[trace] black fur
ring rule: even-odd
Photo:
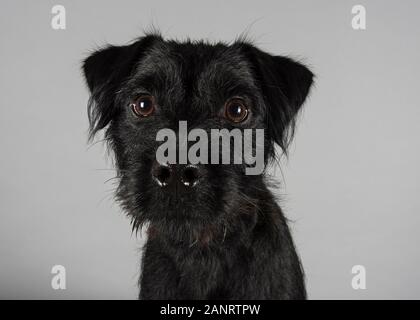
[[[194,128],[264,128],[266,133],[265,139],[266,163],[275,157],[274,144],[278,144],[285,152],[293,134],[295,118],[311,87],[313,75],[305,66],[286,57],[269,55],[243,40],[231,44],[188,41],[181,42],[164,40],[160,35],[147,35],[126,46],[109,46],[90,55],[84,62],[83,69],[91,95],[88,107],[91,139],[99,130],[106,128],[105,137],[115,154],[119,183],[117,198],[132,220],[135,231],[147,222],[148,238],[144,248],[139,298],[144,299],[306,299],[303,271],[284,216],[267,186],[265,175],[244,175],[244,165],[202,165],[203,182],[188,192],[164,191],[152,181],[151,170],[158,144],[155,138],[158,130],[164,128],[178,129],[178,120],[187,120],[189,129]],[[249,101],[251,112],[249,119],[243,123],[233,124],[221,117],[221,110],[226,100],[233,96],[241,96]],[[128,106],[132,100],[145,92],[156,97],[159,108],[153,116],[142,119],[135,118]]]

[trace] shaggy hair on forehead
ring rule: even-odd
[[[92,54],[84,63],[84,69],[88,71],[89,61],[100,59],[104,66],[111,64],[111,74],[107,74],[108,80],[102,84],[104,87],[94,86],[93,79],[87,77],[90,72],[86,72],[86,80],[89,88],[93,90],[88,105],[88,111],[90,127],[89,136],[92,140],[96,132],[104,128],[112,120],[112,113],[98,111],[103,110],[113,111],[113,108],[104,107],[100,109],[96,107],[101,100],[101,105],[114,103],[104,93],[117,92],[121,87],[122,83],[114,80],[124,81],[136,67],[143,66],[142,72],[153,74],[159,69],[171,77],[173,82],[178,83],[183,82],[175,71],[184,69],[186,74],[192,67],[181,64],[185,62],[192,63],[190,59],[193,55],[206,64],[211,60],[211,67],[203,71],[203,77],[210,75],[218,68],[239,72],[231,63],[236,62],[243,67],[239,70],[244,73],[245,78],[251,79],[249,72],[253,73],[252,81],[257,81],[266,99],[271,101],[267,106],[272,108],[281,107],[271,114],[265,121],[279,124],[270,126],[276,142],[286,154],[287,148],[294,135],[296,114],[309,93],[313,76],[306,67],[286,57],[276,56],[276,61],[272,60],[270,55],[253,46],[245,37],[241,37],[231,45],[224,43],[213,44],[202,40],[187,40],[181,43],[174,41],[163,41],[161,34],[154,30],[153,32],[135,40],[132,44],[124,46],[108,46]],[[282,73],[291,80],[291,84],[278,83],[278,73]],[[112,67],[112,63],[120,57],[124,59],[117,69]],[[295,79],[287,74],[288,71],[296,73]],[[201,56],[197,54],[196,49],[203,51]],[[241,60],[241,55],[246,55],[247,60]],[[177,66],[175,58],[181,58]],[[203,90],[201,86],[197,85],[197,90]],[[300,90],[296,89],[301,81]],[[286,69],[290,62],[290,70]],[[208,50],[214,51],[209,54]],[[241,53],[238,58],[237,52]],[[214,56],[216,52],[219,56]]]
[[[118,182],[116,198],[132,220],[134,230],[147,226],[148,239],[143,250],[140,298],[145,299],[304,299],[306,295],[303,272],[285,217],[269,188],[266,171],[259,175],[245,175],[246,164],[161,164],[156,161],[156,151],[159,146],[156,136],[159,130],[169,128],[177,131],[179,121],[188,121],[188,129],[199,128],[207,132],[213,129],[264,129],[264,165],[276,158],[275,147],[276,143],[285,154],[295,129],[295,121],[313,83],[313,74],[306,66],[288,57],[272,55],[257,48],[250,42],[240,38],[233,43],[166,40],[158,34],[148,34],[127,45],[119,46],[107,46],[92,53],[83,63],[83,72],[91,95],[88,103],[89,135],[90,140],[101,130],[105,129],[105,139],[115,156]],[[228,105],[247,113],[239,121],[233,121],[228,115]],[[140,116],[133,107],[144,98],[151,112]],[[184,179],[187,171],[194,184],[184,184]],[[156,183],[165,178],[165,183]]]

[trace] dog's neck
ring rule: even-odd
[[[206,223],[201,221],[196,223],[190,221],[175,224],[171,221],[151,222],[147,229],[148,239],[158,239],[167,242],[167,244],[189,249],[190,248],[201,248],[217,246],[229,246],[234,241],[236,242],[242,239],[249,239],[249,235],[256,225],[258,212],[254,207],[248,207],[248,211],[234,214],[232,213],[229,220],[221,220],[215,219]]]

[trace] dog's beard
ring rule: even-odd
[[[119,187],[117,191],[117,198],[132,221],[133,232],[137,232],[142,229],[148,229],[149,238],[160,234],[174,243],[181,243],[187,246],[192,245],[207,245],[211,243],[223,243],[227,236],[239,228],[243,221],[238,218],[245,215],[249,219],[254,220],[254,216],[259,211],[257,199],[257,194],[245,194],[240,187],[245,184],[249,189],[251,184],[243,182],[239,172],[226,166],[222,168],[216,168],[214,172],[208,175],[208,179],[189,192],[182,192],[176,189],[164,190],[152,182],[149,174],[142,176],[140,168],[129,174],[124,174],[121,178]],[[146,168],[143,172],[150,172]]]

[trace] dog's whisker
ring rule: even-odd
[[[120,176],[116,176],[111,178],[110,178],[104,181],[104,185],[105,184],[113,180],[118,180],[122,178]],[[112,182],[116,182],[118,181],[114,181]]]
[[[93,147],[100,143],[107,143],[111,141],[110,138],[103,138],[105,139],[98,140],[94,142],[89,144],[89,145],[86,149],[86,151],[88,151]]]

